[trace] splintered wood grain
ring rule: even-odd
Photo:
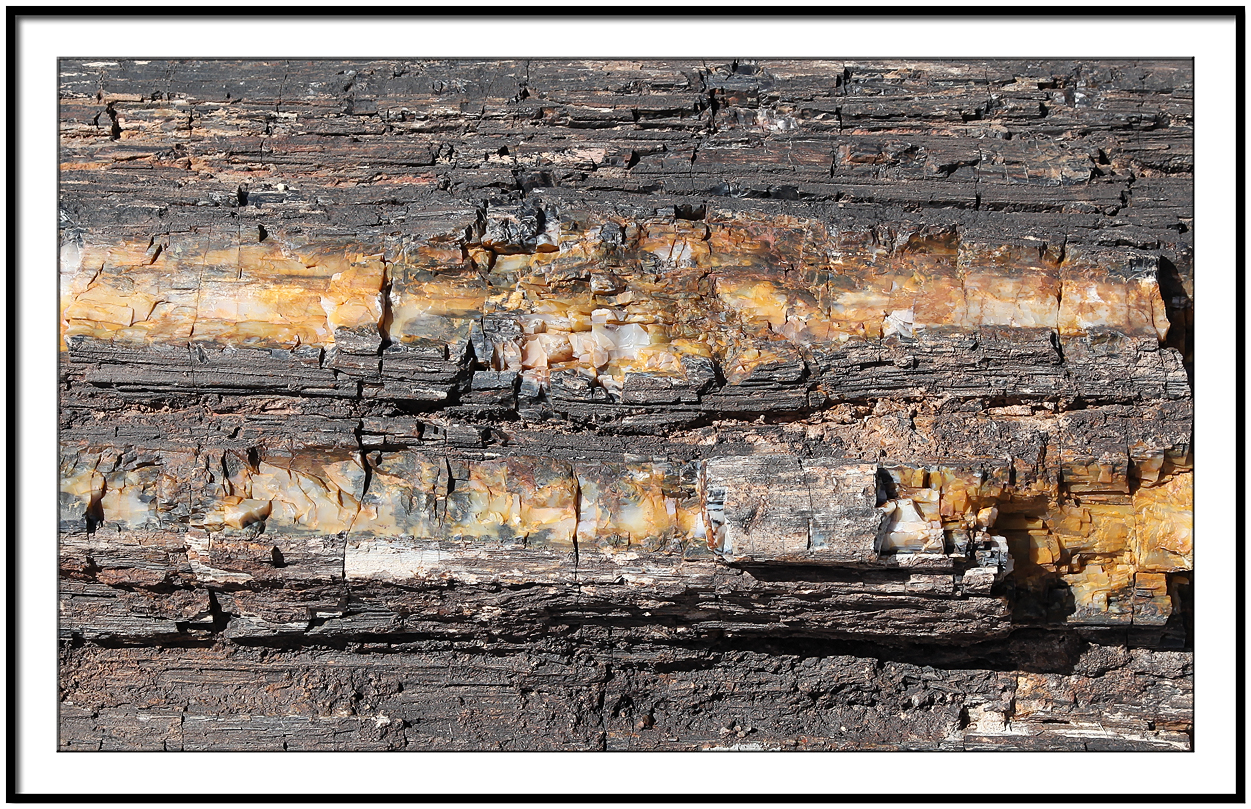
[[[1171,60],[91,60],[60,61],[60,748],[66,750],[1190,750],[1192,727],[1193,459],[1193,65]]]

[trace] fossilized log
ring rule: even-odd
[[[1189,66],[1170,63],[817,64],[65,62],[62,69],[61,420],[62,745],[66,748],[266,749],[699,748],[1144,749],[1189,747],[1192,468]]]

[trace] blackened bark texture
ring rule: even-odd
[[[116,61],[102,58],[61,62],[61,748],[75,750],[1190,749],[1191,717],[1193,211],[1192,67],[1189,62],[1079,61]]]

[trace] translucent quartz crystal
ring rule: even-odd
[[[943,553],[943,533],[941,523],[936,520],[927,520],[914,500],[910,499],[890,500],[883,507],[887,520],[879,547],[879,553],[905,552]]]

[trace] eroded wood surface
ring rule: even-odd
[[[61,747],[75,749],[1189,749],[1191,728],[1192,434],[1192,68],[1185,62],[335,62],[95,61],[61,62]]]

